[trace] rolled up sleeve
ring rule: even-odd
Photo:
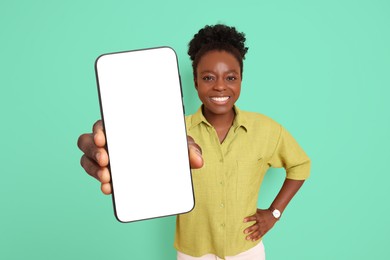
[[[286,171],[286,178],[296,180],[304,180],[308,178],[310,174],[310,167],[311,163],[310,159],[305,152],[299,145],[293,137],[284,127],[280,126],[280,130],[279,137],[276,147],[269,161],[269,165],[275,168],[279,168],[283,167]]]

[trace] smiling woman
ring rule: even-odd
[[[245,45],[245,36],[233,27],[221,25],[203,27],[190,42],[188,53],[192,60],[195,87],[203,104],[195,114],[186,117],[186,125],[189,143],[189,149],[195,197],[195,207],[191,212],[177,216],[176,232],[174,245],[178,252],[178,260],[195,259],[217,259],[217,257],[227,259],[266,259],[262,239],[280,218],[284,210],[309,175],[310,169],[310,160],[291,135],[279,124],[268,117],[258,113],[242,111],[234,105],[240,96],[243,68],[243,60],[248,49]],[[107,168],[108,162],[108,155],[105,149],[105,137],[100,120],[94,126],[93,134],[85,134],[79,137],[79,146],[84,153],[81,162],[86,171],[102,182],[102,191],[107,194],[111,194],[110,174]],[[260,186],[269,167],[284,167],[286,171],[286,179],[278,194],[268,209],[257,209],[257,202]]]
[[[196,205],[192,212],[178,216],[175,243],[179,260],[202,259],[265,259],[265,252],[261,239],[275,224],[290,201],[309,175],[310,167],[310,160],[290,134],[276,122],[264,115],[239,110],[235,105],[240,95],[243,69],[243,60],[248,49],[245,45],[245,35],[239,32],[233,27],[218,24],[213,26],[206,26],[199,31],[190,42],[188,53],[192,60],[195,87],[202,104],[198,112],[186,118],[187,132],[202,149],[205,164],[201,169],[193,170],[193,179]],[[265,173],[271,166],[286,168],[286,179],[278,195],[268,209],[257,209],[258,193]]]

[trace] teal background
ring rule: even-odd
[[[173,244],[175,216],[121,225],[114,219],[111,198],[100,193],[99,184],[85,173],[79,164],[81,154],[76,145],[78,135],[91,130],[92,124],[100,117],[94,71],[94,59],[102,53],[165,45],[173,47],[178,55],[184,90],[184,99],[187,113],[194,113],[200,104],[192,83],[191,66],[187,53],[187,44],[195,32],[206,24],[224,23],[235,26],[246,33],[249,50],[245,63],[242,93],[238,105],[242,109],[264,113],[284,125],[296,138],[312,159],[312,175],[288,207],[282,219],[264,239],[268,259],[388,259],[388,235],[390,231],[389,175],[390,91],[390,2],[385,0],[271,1],[42,1],[1,1],[0,79],[1,148],[0,229],[0,259],[176,259]],[[259,207],[267,207],[280,187],[284,177],[283,170],[271,170],[266,177],[259,199]]]

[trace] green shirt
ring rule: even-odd
[[[211,253],[222,258],[235,255],[247,250],[261,242],[247,241],[243,232],[245,228],[251,226],[254,222],[242,223],[245,217],[255,214],[257,207],[257,202],[259,189],[266,172],[271,167],[282,167],[286,169],[287,179],[302,180],[308,178],[310,169],[310,160],[291,135],[280,125],[268,117],[261,114],[242,111],[235,107],[235,119],[224,141],[221,144],[215,130],[202,114],[201,108],[193,115],[186,117],[187,134],[193,137],[195,141],[201,147],[205,165],[200,169],[192,170],[192,174],[195,197],[195,207],[190,213],[178,215],[176,225],[175,248],[184,253],[196,257]]]

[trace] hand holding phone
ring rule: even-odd
[[[107,149],[110,159],[109,167],[111,176],[115,214],[119,221],[126,222],[189,212],[194,207],[194,200],[187,144],[181,86],[176,55],[172,48],[166,47],[101,55],[97,60],[95,65],[103,125],[105,131],[107,143]],[[156,149],[161,148],[163,152],[156,154]]]

